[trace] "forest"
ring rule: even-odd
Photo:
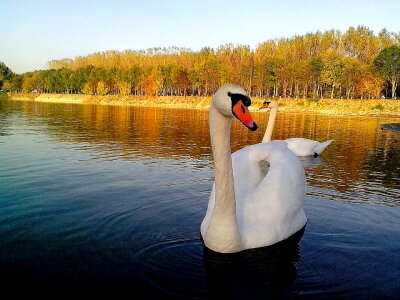
[[[0,67],[0,89],[8,91],[26,93],[82,93],[92,95],[104,95],[189,96],[210,96],[221,84],[234,83],[243,86],[251,96],[264,97],[297,98],[360,98],[364,99],[381,98],[397,98],[400,94],[398,84],[400,77],[400,34],[383,29],[377,34],[365,26],[349,27],[345,33],[335,30],[310,33],[289,38],[279,38],[260,43],[254,50],[245,45],[225,44],[216,49],[205,47],[198,51],[178,47],[156,48],[138,51],[134,50],[97,52],[86,56],[49,61],[47,70],[39,70],[22,74],[14,74],[3,63]]]

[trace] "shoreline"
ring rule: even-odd
[[[362,116],[381,116],[400,117],[400,100],[382,99],[367,100],[365,99],[295,99],[291,98],[279,99],[270,99],[253,97],[250,111],[257,111],[264,101],[273,100],[277,101],[279,105],[279,110],[283,112],[303,112],[333,115]],[[172,108],[189,109],[208,109],[211,102],[211,97],[193,96],[160,96],[156,97],[136,96],[122,96],[116,95],[98,96],[94,96],[82,94],[8,94],[9,99],[19,101],[26,101],[52,103],[83,104],[113,105],[122,106],[147,107]]]

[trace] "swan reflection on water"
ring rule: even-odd
[[[316,157],[310,156],[306,156],[302,157],[299,157],[300,160],[302,164],[305,169],[310,169],[324,165],[325,163],[324,159],[320,156]]]
[[[217,298],[226,299],[255,299],[273,297],[273,299],[284,297],[285,291],[293,285],[297,276],[296,264],[300,259],[300,248],[299,243],[305,231],[305,226],[302,229],[287,239],[271,246],[260,248],[246,250],[238,253],[228,254],[223,254],[212,251],[205,246],[203,248],[203,255],[206,279],[208,287],[208,292],[211,299]]]

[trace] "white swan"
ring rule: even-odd
[[[324,142],[319,142],[314,140],[303,138],[290,138],[285,140],[287,143],[289,149],[299,156],[312,156],[316,157],[324,151],[326,147],[330,145],[333,140],[329,140]],[[259,110],[265,108],[271,108],[270,113],[266,130],[262,142],[267,142],[271,141],[273,128],[274,128],[275,121],[278,110],[278,105],[276,101],[265,101]]]
[[[222,87],[214,94],[212,103],[209,110],[209,122],[215,172],[215,181],[210,197],[206,215],[201,225],[201,233],[205,246],[214,251],[224,253],[238,252],[242,250],[272,245],[289,237],[303,228],[307,221],[303,206],[306,186],[304,171],[298,157],[289,150],[286,143],[282,141],[276,141],[248,146],[231,155],[230,146],[230,133],[231,123],[234,116],[250,129],[254,131],[258,128],[251,117],[247,108],[251,103],[250,99],[242,87],[235,85],[227,85]],[[270,164],[268,174],[263,173],[260,162],[266,161]]]

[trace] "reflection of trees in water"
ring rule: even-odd
[[[76,143],[84,143],[98,151],[111,155],[126,157],[142,157],[176,159],[187,157],[209,161],[212,159],[208,125],[208,112],[204,110],[194,110],[126,107],[119,106],[54,104],[19,102],[20,110],[27,114],[41,117],[46,126],[44,130],[49,136],[58,140]],[[321,141],[329,139],[335,140],[322,155],[325,163],[306,169],[309,185],[345,192],[357,184],[375,177],[388,187],[394,187],[400,178],[399,161],[399,143],[397,133],[379,130],[379,124],[386,122],[393,122],[394,118],[370,117],[345,117],[296,113],[280,113],[277,117],[273,139],[285,139],[291,137],[303,137]],[[260,128],[256,133],[250,132],[235,120],[231,135],[232,151],[236,151],[246,145],[260,142],[265,130],[268,113],[254,113],[254,117]]]
[[[9,124],[11,123],[10,116],[11,118],[10,102],[6,100],[7,98],[6,94],[0,92],[0,114],[1,112],[0,119],[0,136],[7,136],[11,134],[8,128],[9,128]]]
[[[339,192],[345,192],[352,188],[359,183],[368,180],[382,180],[382,184],[388,187],[393,187],[400,177],[399,161],[400,149],[400,144],[396,134],[379,130],[379,124],[385,121],[394,120],[389,118],[357,117],[353,116],[349,117],[320,115],[294,114],[278,114],[273,139],[285,139],[289,137],[303,137],[321,141],[332,139],[336,140],[322,154],[324,164],[306,168],[309,185],[330,189],[334,188]]]
[[[116,156],[121,155],[125,157],[147,156],[151,157],[178,158],[182,156],[200,158],[210,155],[207,116],[204,111],[171,109],[141,108],[94,105],[81,105],[39,104],[41,111],[37,111],[38,105],[34,103],[23,103],[23,110],[28,114],[33,114],[45,117],[46,127],[45,132],[51,137],[63,142],[86,143],[100,151],[109,152],[116,152]]]
[[[395,189],[399,189],[400,177],[400,142],[396,137],[396,133],[384,132],[386,133],[381,132],[379,139],[379,144],[383,144],[383,147],[375,148],[370,152],[368,156],[368,160],[365,164],[366,174],[369,181],[376,179],[377,174],[380,170],[379,178],[380,182],[386,187]],[[393,136],[392,140],[388,140],[386,136]]]

